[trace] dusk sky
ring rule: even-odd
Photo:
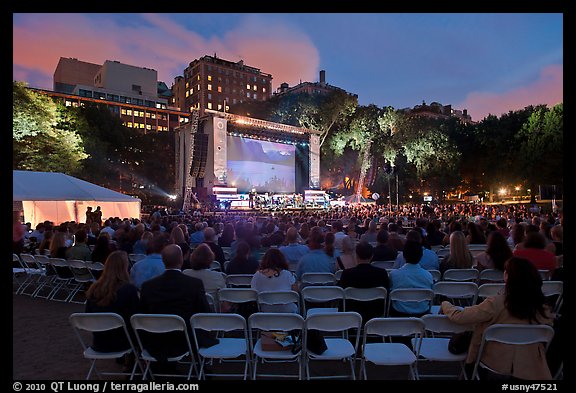
[[[232,62],[243,59],[245,63],[273,76],[273,91],[284,81],[292,86],[302,81],[317,82],[319,70],[326,70],[326,82],[358,95],[360,105],[391,106],[398,109],[435,101],[459,109],[467,109],[473,120],[480,120],[490,113],[498,115],[530,105],[544,104],[553,105],[563,101],[563,16],[559,13],[384,14],[339,13],[245,14],[13,14],[13,79],[28,82],[30,86],[52,90],[53,73],[61,56],[98,64],[110,60],[158,70],[158,79],[171,86],[175,76],[181,75],[190,62],[205,55],[214,55]]]

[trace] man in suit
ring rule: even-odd
[[[181,270],[183,262],[182,248],[175,244],[169,244],[162,251],[162,257],[166,270],[163,274],[146,281],[142,285],[140,295],[141,312],[153,314],[173,314],[178,315],[184,319],[188,328],[191,343],[193,343],[192,332],[190,325],[190,319],[193,314],[206,312],[210,312],[203,284],[201,280],[183,274]],[[154,334],[143,335],[144,345],[149,352],[161,362],[160,367],[166,367],[165,359],[182,353],[182,349],[186,348],[185,337],[179,332],[172,332],[158,337]],[[200,346],[205,347],[218,343],[217,339],[210,339],[206,334],[198,337]]]
[[[387,270],[370,265],[370,262],[373,256],[373,247],[367,242],[361,241],[356,246],[355,250],[356,252],[357,266],[344,270],[338,283],[341,287],[370,288],[382,286],[388,290],[390,285]],[[356,311],[361,314],[364,323],[372,318],[384,316],[384,300],[378,300],[367,302],[360,302],[351,300],[346,302],[347,310]]]

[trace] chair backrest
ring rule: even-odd
[[[259,329],[267,331],[281,331],[302,330],[304,326],[304,319],[301,315],[292,313],[263,313],[259,312],[251,315],[248,320],[248,327],[250,330],[255,329]]]
[[[483,284],[478,287],[478,293],[477,298],[485,299],[487,297],[492,296],[496,296],[499,292],[504,290],[506,284],[502,283],[485,283],[487,284]]]
[[[206,299],[210,308],[211,312],[218,312],[219,310],[217,307],[217,303],[213,295],[209,293],[205,293],[206,297]]]
[[[171,314],[135,314],[131,316],[130,322],[133,330],[142,330],[153,333],[166,333],[174,331],[187,331],[186,324],[183,318],[177,315]]]
[[[70,268],[74,276],[74,279],[79,282],[83,282],[94,281],[94,278],[85,261],[81,260],[73,259],[67,261]]]
[[[336,278],[333,273],[323,272],[316,273],[306,273],[302,274],[300,282],[304,285],[334,285],[336,282]]]
[[[44,266],[48,264],[49,262],[49,256],[40,254],[41,255],[35,255],[36,262],[42,266]]]
[[[129,256],[129,259],[133,264],[145,258],[146,258],[147,255],[145,254],[135,253],[131,253],[127,256]]]
[[[274,305],[280,305],[294,303],[298,304],[298,309],[300,309],[300,294],[295,291],[263,291],[258,294],[257,300],[259,304]]]
[[[344,291],[346,300],[365,301],[369,301],[376,300],[380,299],[385,301],[387,298],[388,292],[385,287],[362,288],[348,287],[344,289]]]
[[[344,270],[337,270],[334,274],[335,277],[338,282],[341,278],[343,271]]]
[[[73,327],[90,332],[101,332],[116,329],[122,327],[126,327],[124,320],[119,314],[106,312],[108,313],[74,313],[70,315],[69,320]]]
[[[310,315],[305,319],[305,329],[314,329],[327,332],[335,332],[350,329],[360,329],[362,322],[362,318],[360,314],[355,312],[332,312],[328,313],[322,313]]]
[[[446,281],[441,281],[434,284],[433,287],[434,294],[437,296],[445,296],[451,299],[471,299],[471,305],[475,304],[478,292],[478,287],[476,283],[468,282]]]
[[[388,316],[392,302],[392,301],[409,302],[419,302],[428,301],[430,305],[434,299],[434,292],[432,289],[416,288],[401,288],[390,291],[388,295],[387,314]]]
[[[496,282],[504,282],[504,273],[502,270],[494,269],[485,269],[480,272],[479,278],[479,282],[485,281]]]
[[[543,293],[546,297],[556,295],[562,295],[563,293],[563,282],[561,281],[543,281],[542,284],[542,291]]]
[[[225,301],[232,303],[243,303],[252,301],[257,302],[258,298],[258,293],[256,290],[249,288],[220,288],[218,291],[218,299],[220,302]]]
[[[235,330],[242,330],[246,331],[247,324],[245,319],[241,315],[232,313],[199,313],[192,315],[190,322],[193,329],[200,329],[208,331],[220,331],[227,332]]]
[[[446,315],[436,314],[427,314],[420,317],[424,322],[426,331],[431,332],[436,334],[445,333],[458,333],[466,331],[473,331],[473,325],[461,324],[451,321]]]
[[[234,274],[230,275],[226,275],[226,283],[227,287],[250,287],[253,276],[253,274]]]
[[[472,268],[470,269],[449,269],[444,272],[442,279],[446,281],[472,281],[477,282],[479,275],[479,270]]]
[[[431,273],[433,280],[433,282],[437,282],[441,280],[442,278],[442,274],[439,270],[435,269],[431,269],[427,270]]]
[[[372,266],[384,269],[391,269],[394,267],[395,261],[396,260],[390,260],[382,261],[378,260],[376,261],[372,261],[371,264]]]
[[[425,327],[424,321],[420,318],[410,317],[401,317],[393,318],[389,317],[387,318],[374,318],[366,322],[364,329],[366,335],[373,334],[384,337],[393,336],[424,335]]]
[[[213,270],[222,271],[222,267],[219,261],[212,261],[210,266],[210,270]]]
[[[551,274],[552,272],[549,270],[543,269],[539,269],[538,271],[543,281],[550,280]]]
[[[20,255],[20,259],[25,268],[32,269],[37,269],[41,268],[41,265],[37,262],[35,257],[31,254],[21,253]]]
[[[468,244],[468,250],[472,251],[475,250],[485,251],[487,248],[487,244]]]
[[[68,262],[68,261],[62,258],[50,258],[49,261],[50,265],[51,265],[55,268],[57,275],[58,278],[64,280],[70,280],[73,275],[72,271]]]

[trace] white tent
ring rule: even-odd
[[[141,200],[82,180],[62,173],[25,171],[13,170],[13,202],[21,202],[25,221],[31,223],[33,227],[46,220],[52,221],[56,225],[66,221],[85,222],[85,213],[89,205],[95,211],[97,206],[101,207],[103,220],[109,217],[132,218],[140,218],[140,210]]]

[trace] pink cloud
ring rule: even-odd
[[[301,80],[316,81],[319,67],[319,52],[308,37],[293,27],[277,21],[273,23],[259,16],[244,16],[237,27],[223,35],[206,38],[180,25],[163,14],[146,14],[140,15],[147,23],[137,27],[130,23],[124,24],[114,19],[105,20],[92,18],[79,14],[22,14],[17,25],[13,25],[13,77],[17,80],[27,80],[33,87],[51,88],[53,74],[60,57],[72,57],[83,61],[100,64],[107,60],[116,60],[127,64],[151,68],[158,70],[158,78],[170,86],[175,76],[182,75],[184,69],[191,61],[204,55],[217,53],[218,57],[232,61],[244,60],[245,64],[259,68],[263,72],[273,74],[273,89],[283,82],[288,82],[291,86]],[[249,26],[258,26],[257,32]],[[134,16],[126,14],[126,19]]]
[[[518,110],[530,105],[535,105],[544,104],[552,106],[563,101],[563,67],[560,65],[550,65],[541,70],[539,78],[531,84],[501,93],[479,92],[475,92],[469,93],[463,102],[454,106],[457,108],[467,108],[473,120],[479,121],[491,114],[499,116],[510,111]]]

